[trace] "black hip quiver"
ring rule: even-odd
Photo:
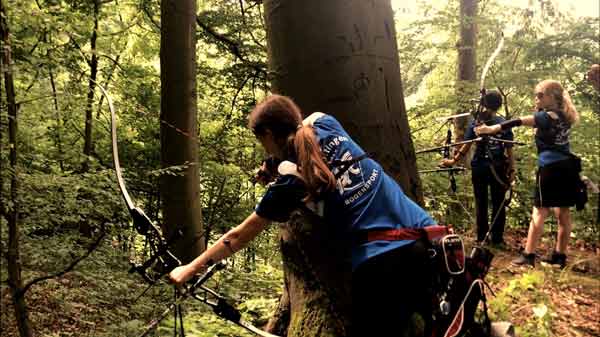
[[[487,249],[482,247],[474,247],[470,255],[466,256],[462,238],[455,234],[450,234],[430,241],[432,276],[432,314],[427,335],[433,337],[486,337],[491,335],[491,324],[487,312],[487,305],[485,293],[485,287],[489,287],[484,280],[494,255]]]

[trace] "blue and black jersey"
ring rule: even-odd
[[[337,180],[336,190],[324,194],[320,200],[322,204],[322,215],[327,223],[340,229],[340,235],[346,235],[349,240],[363,232],[375,229],[417,228],[435,224],[434,220],[419,206],[405,195],[399,185],[383,171],[381,165],[371,158],[365,158],[355,163],[341,174]],[[277,221],[284,221],[288,219],[292,211],[302,205],[302,198],[306,195],[300,178],[295,175],[283,174],[271,185],[255,209],[258,216]],[[322,152],[328,162],[351,160],[364,154],[364,150],[354,142],[334,117],[316,112],[304,121],[313,125]],[[411,241],[387,241],[357,242],[351,246],[351,260],[353,269],[363,262],[372,257],[403,246]],[[340,167],[331,167],[334,176],[339,171]]]
[[[495,141],[490,139],[489,141],[477,143],[476,148],[471,163],[471,167],[474,168],[486,167],[491,164],[496,166],[504,162],[506,158],[505,153],[505,149],[512,147],[512,144]],[[474,129],[477,121],[473,120],[465,132],[465,140],[472,140],[478,137],[475,133]],[[511,129],[507,129],[495,135],[495,138],[506,140],[514,141],[514,135]],[[506,120],[500,116],[494,116],[493,118],[485,122],[486,125],[490,126],[502,123]]]
[[[535,138],[538,155],[538,166],[543,167],[555,162],[570,158],[567,154],[570,150],[569,138],[571,126],[564,117],[562,112],[555,112],[559,118],[557,119],[553,118],[545,111],[539,111],[534,114],[534,118],[536,130]]]

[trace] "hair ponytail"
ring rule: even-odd
[[[564,112],[566,117],[570,124],[574,124],[578,122],[579,120],[579,115],[571,99],[570,95],[567,90],[563,90],[562,103],[562,108]]]
[[[307,187],[308,195],[305,201],[315,199],[319,193],[335,189],[336,183],[335,177],[325,162],[319,145],[317,141],[313,126],[302,126],[302,115],[299,107],[289,97],[278,95],[271,95],[266,98],[253,109],[249,116],[248,126],[256,136],[263,135],[267,130],[271,132],[282,151],[283,160],[296,156],[298,169]]]
[[[298,169],[305,182],[309,194],[305,201],[315,199],[320,192],[335,190],[336,182],[335,177],[325,162],[319,145],[316,138],[313,126],[303,125],[298,127],[294,137],[294,146],[298,162]]]

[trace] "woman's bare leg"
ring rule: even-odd
[[[527,254],[535,253],[536,248],[539,240],[543,232],[544,226],[544,222],[547,217],[550,213],[550,208],[546,207],[534,207],[532,213],[532,218],[530,224],[527,240],[524,253]]]
[[[557,253],[566,254],[571,231],[572,229],[572,222],[570,210],[568,207],[564,207],[558,208],[557,206],[554,211],[558,224],[558,229],[556,247],[555,249]]]

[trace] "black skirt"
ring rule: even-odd
[[[538,168],[536,176],[536,184],[534,194],[534,205],[537,207],[570,207],[576,204],[577,197],[580,178],[573,159],[566,159]]]

